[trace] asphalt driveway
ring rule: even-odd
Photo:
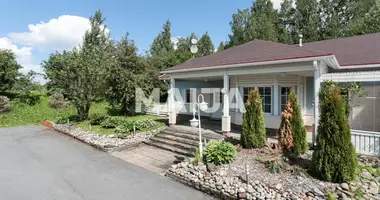
[[[173,199],[210,199],[210,197],[200,192],[173,181],[167,178],[153,173],[107,154],[61,134],[38,126],[6,128],[0,129],[0,200],[79,200],[83,199],[94,200],[163,199],[168,200]]]

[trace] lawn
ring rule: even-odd
[[[77,110],[72,106],[62,109],[53,109],[49,104],[49,97],[43,96],[38,103],[34,105],[30,105],[16,101],[12,101],[12,107],[11,111],[0,115],[0,127],[7,127],[27,125],[36,125],[42,120],[46,120],[55,122],[60,119],[75,115]],[[95,113],[107,115],[109,106],[107,102],[100,102],[91,104],[90,116]],[[143,119],[148,118],[152,119],[156,121],[158,127],[165,126],[164,122],[159,118],[154,116],[144,115],[140,115],[136,116],[126,116],[127,120],[134,121]],[[115,129],[105,129],[100,126],[92,126],[91,128],[93,132],[101,134],[115,134]],[[81,122],[72,122],[76,125],[86,130],[90,129],[88,121]]]
[[[75,109],[71,107],[64,109],[54,109],[49,106],[49,97],[41,97],[40,102],[34,105],[29,105],[21,102],[13,101],[12,104],[11,111],[0,115],[0,127],[6,127],[26,125],[34,125],[38,124],[40,120],[47,120],[54,121],[58,120],[61,116],[70,116],[76,113]]]

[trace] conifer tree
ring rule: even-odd
[[[286,108],[282,113],[282,117],[279,131],[279,135],[278,142],[279,140],[279,145],[281,149],[284,153],[288,153],[292,151],[293,145],[293,135],[291,123],[291,118],[293,114],[293,112],[290,101],[288,101]]]
[[[341,95],[341,91],[335,82],[330,81],[322,84],[319,94],[320,102],[320,107],[319,107],[321,115],[319,122],[316,148],[313,154],[312,163],[312,169],[316,176],[324,180],[341,183],[350,181],[354,179],[358,164],[357,157],[353,144],[351,142],[350,128],[345,111],[345,102]]]
[[[264,147],[266,139],[266,132],[262,105],[262,101],[259,94],[257,90],[250,90],[249,98],[245,106],[245,112],[243,116],[243,123],[241,139],[241,145],[245,148],[260,148]]]

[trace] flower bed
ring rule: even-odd
[[[83,130],[83,129],[72,125],[62,124],[53,124],[53,129],[82,141],[83,142],[103,151],[111,151],[120,148],[128,147],[133,146],[147,140],[155,134],[159,132],[163,128],[159,128],[154,130],[141,133],[134,135],[130,135],[123,137],[118,137],[114,135],[102,135]]]
[[[295,160],[290,161],[285,159],[280,162],[279,170],[275,170],[271,171],[273,166],[268,166],[267,163],[277,157],[282,157],[279,152],[270,148],[264,148],[251,150],[241,149],[235,161],[229,164],[219,166],[209,165],[209,171],[204,164],[194,165],[187,162],[180,163],[171,167],[166,175],[178,181],[222,199],[238,199],[239,197],[243,199],[327,199],[328,192],[337,199],[380,199],[378,192],[380,176],[380,161],[376,158],[359,157],[360,167],[359,175],[356,180],[350,183],[339,184],[321,181],[310,176],[307,170],[311,160],[312,151],[308,151],[306,154]],[[246,166],[248,166],[248,182],[246,176]]]

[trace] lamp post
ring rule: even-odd
[[[203,146],[202,142],[201,125],[200,110],[205,111],[208,109],[208,102],[207,104],[204,100],[204,96],[201,94],[200,93],[197,99],[197,102],[194,102],[193,113],[193,118],[190,122],[191,127],[195,127],[194,128],[198,127],[199,133],[199,144],[200,158],[202,159]],[[198,118],[197,120],[195,117],[196,111],[195,106],[195,105],[197,106]],[[202,98],[202,102],[201,103],[200,98]]]

